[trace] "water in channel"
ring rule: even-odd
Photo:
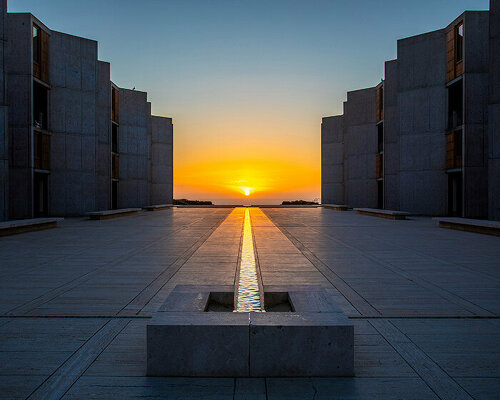
[[[255,311],[259,312],[263,311],[262,306],[261,294],[259,284],[254,249],[251,222],[248,207],[245,211],[243,239],[241,253],[241,260],[237,285],[237,291],[235,312],[248,312]]]

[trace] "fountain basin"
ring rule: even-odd
[[[147,374],[153,376],[259,377],[270,376],[353,376],[354,372],[354,329],[352,324],[334,302],[330,295],[321,286],[280,286],[264,287],[265,307],[269,312],[229,312],[233,306],[230,299],[234,298],[234,286],[194,286],[183,285],[175,288],[147,326]]]

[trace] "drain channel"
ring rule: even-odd
[[[255,256],[252,231],[251,222],[248,207],[245,212],[243,238],[241,252],[240,265],[236,291],[235,312],[250,312],[252,311],[263,312],[263,298],[260,289],[258,278]]]

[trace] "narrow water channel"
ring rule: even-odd
[[[237,289],[236,296],[236,303],[235,312],[240,312],[263,311],[262,306],[262,301],[258,278],[255,256],[253,240],[251,221],[248,207],[245,210],[243,237],[241,252],[241,259],[238,277],[236,284]]]

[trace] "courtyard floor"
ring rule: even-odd
[[[234,284],[245,208],[175,208],[109,220],[66,219],[59,228],[0,238],[0,399],[140,399],[419,399],[500,399],[500,241],[498,237],[438,228],[431,218],[415,217],[405,221],[395,221],[320,208],[250,208],[257,255],[264,285],[303,284],[322,285],[353,322],[355,329],[355,378],[146,378],[146,324],[177,284],[200,284],[229,285]]]

